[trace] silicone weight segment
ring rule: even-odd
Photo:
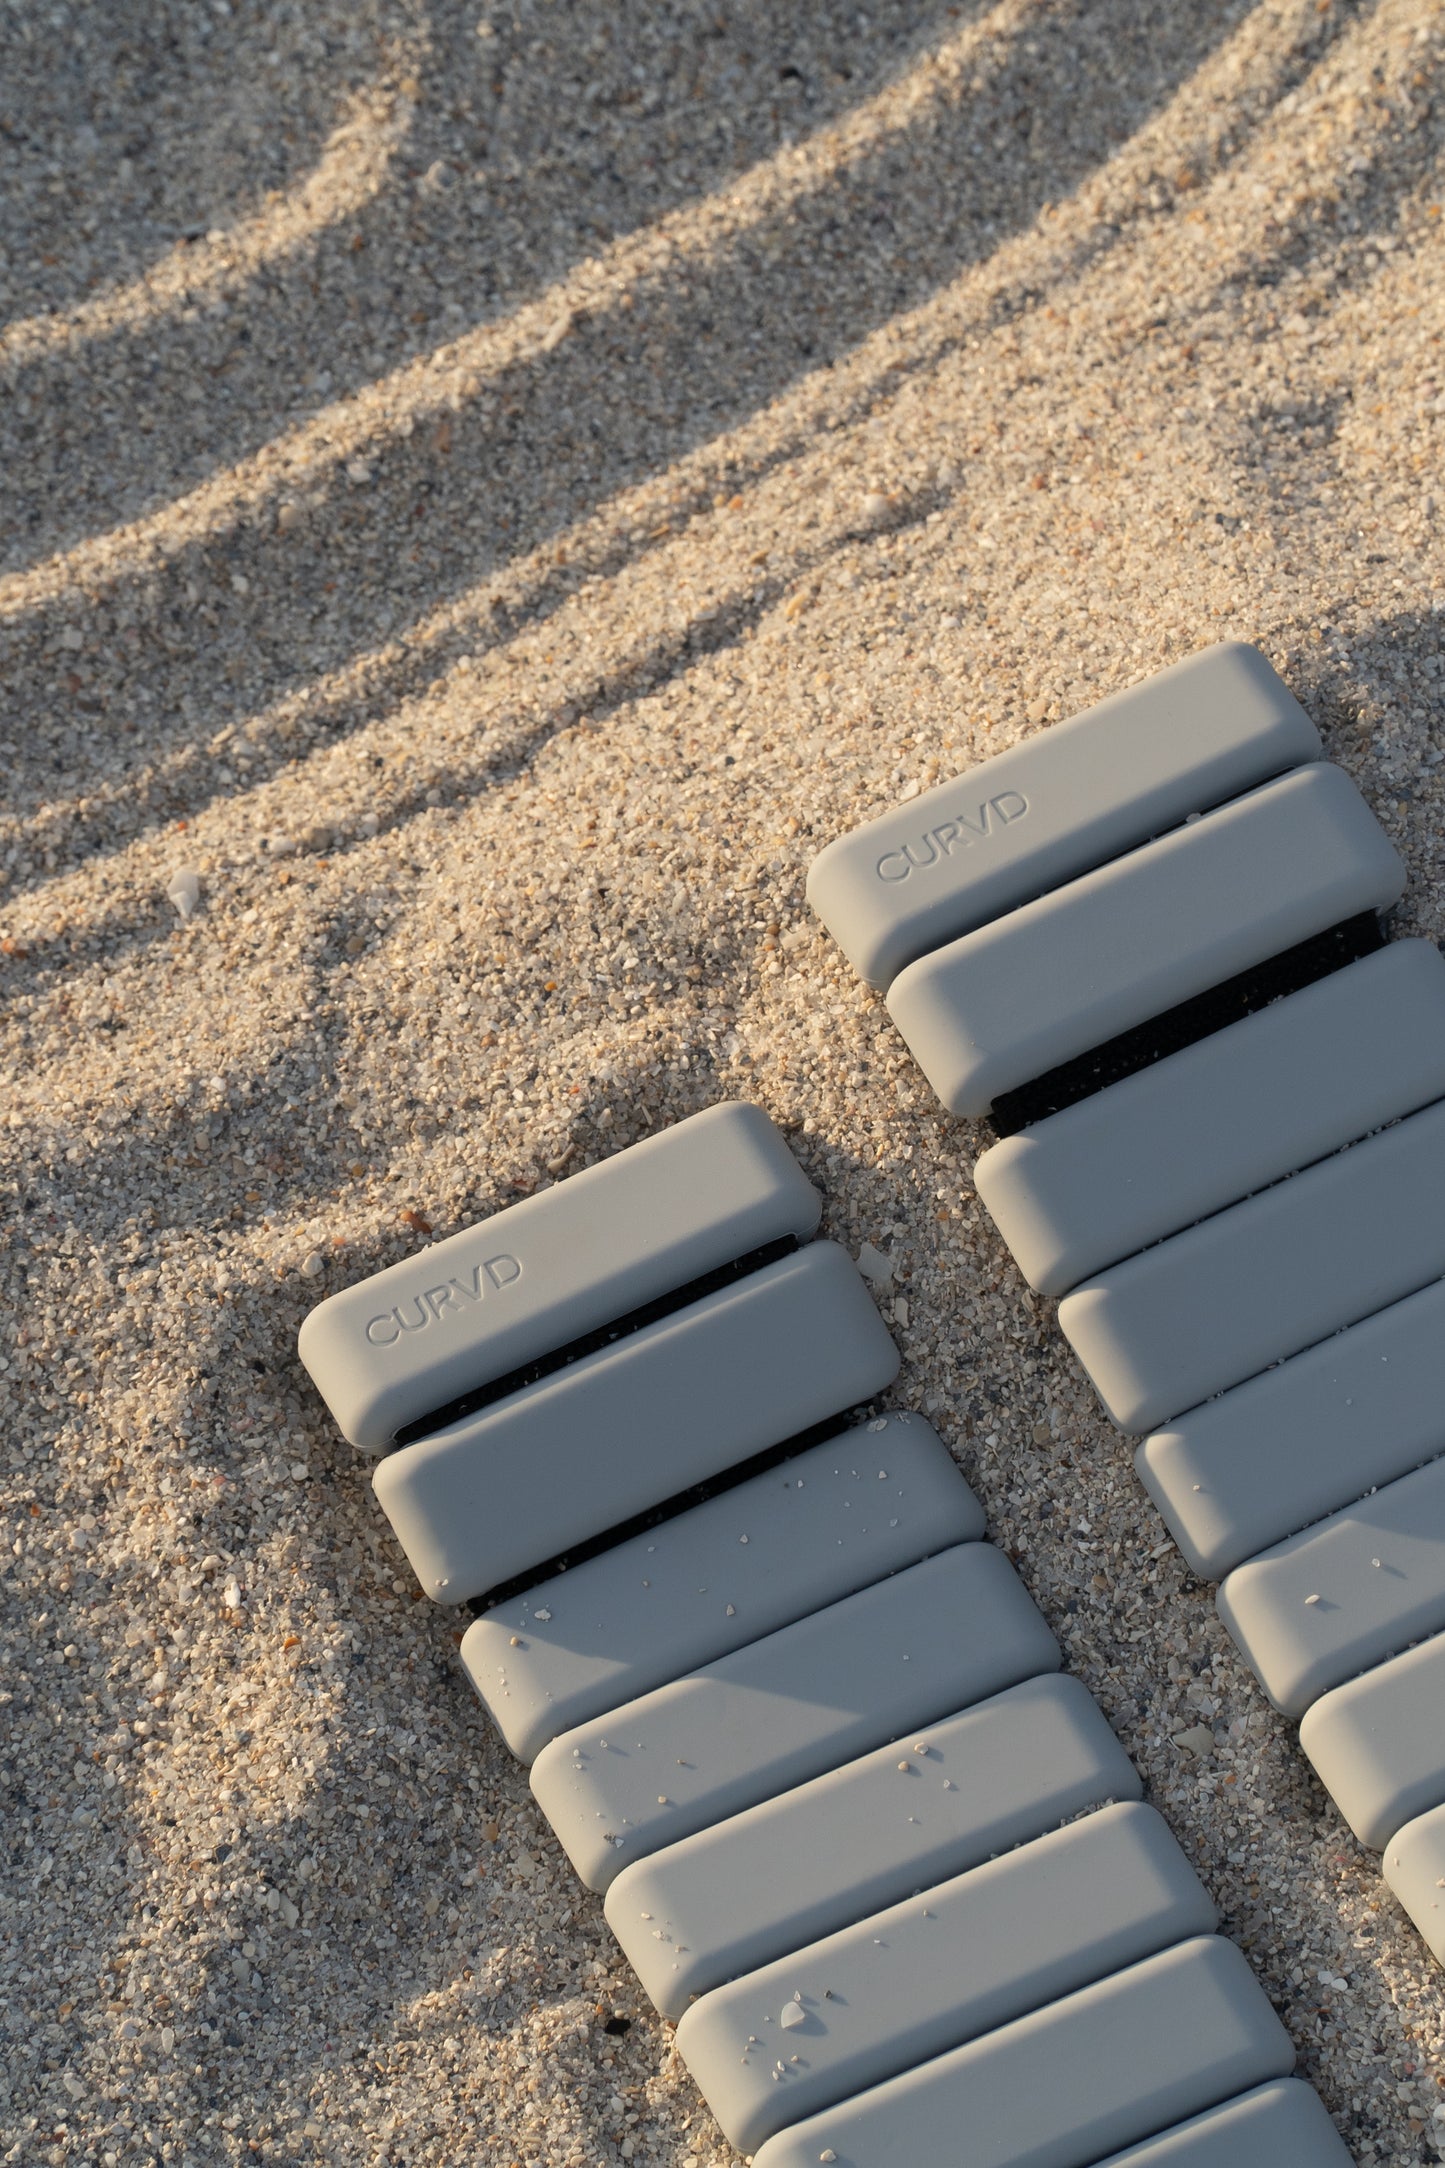
[[[1216,645],[981,764],[829,845],[812,864],[807,885],[809,902],[864,979],[883,988],[915,958],[1289,767],[1318,758],[1321,744],[1312,724],[1260,652],[1238,642]]]
[[[1276,1706],[1297,1718],[1324,1692],[1426,1636],[1445,1630],[1445,1460],[1438,1460],[1371,1495],[1231,1572],[1218,1593],[1219,1613]]]
[[[898,2163],[966,2160],[969,2168],[1087,2168],[1109,2152],[1149,2137],[1258,2083],[1290,2073],[1294,2048],[1242,1955],[1231,1944],[1210,1936],[1188,1940],[808,2119],[767,2142],[754,2157],[754,2168],[808,2168],[829,2154],[848,2168],[895,2168]]]
[[[1308,1710],[1300,1726],[1301,1746],[1360,1841],[1380,1852],[1407,1822],[1445,1803],[1445,1636],[1438,1636],[1326,1694]]]
[[[606,1918],[648,1995],[664,2016],[679,2017],[693,1998],[1041,1834],[1062,1821],[1109,1801],[1138,1799],[1142,1783],[1095,1702],[1077,1678],[1054,1674],[1036,1678],[914,1734],[800,1786],[626,1868],[613,1883],[605,1901]]]
[[[886,1006],[935,1091],[951,1112],[986,1115],[996,1098],[1345,919],[1390,905],[1403,889],[1404,869],[1388,838],[1343,770],[1319,763],[1288,774],[916,961],[892,983]]]
[[[1445,1965],[1445,1804],[1407,1823],[1390,1840],[1385,1849],[1383,1868],[1385,1879],[1437,1959]]]
[[[922,1417],[901,1413],[878,1418],[762,1473],[505,1601],[473,1623],[460,1645],[463,1665],[512,1752],[529,1762],[551,1738],[937,1551],[982,1536],[984,1512],[933,1429]]]
[[[1438,1281],[1188,1413],[1139,1447],[1135,1465],[1191,1567],[1211,1580],[1379,1485],[1387,1483],[1445,1451],[1445,1282]]]
[[[603,1892],[625,1865],[891,1740],[1061,1663],[1057,1642],[1007,1560],[989,1545],[969,1543],[923,1561],[551,1741],[532,1764],[531,1789],[586,1886]]]
[[[460,1397],[778,1239],[813,1234],[822,1202],[764,1112],[751,1104],[729,1103],[710,1108],[321,1302],[304,1320],[298,1341],[301,1358],[347,1439],[370,1451],[383,1451],[399,1430]]]
[[[731,2143],[746,2154],[784,2127],[1177,1942],[1215,1928],[1215,1909],[1176,1842],[1153,1808],[1128,1802],[1098,1812],[712,1992],[686,2011],[675,2044]]]
[[[1351,2159],[1320,2099],[1307,2084],[1289,2076],[1272,2081],[1136,2147],[1113,2155],[1098,2168],[1351,2168]]]
[[[377,1495],[428,1595],[453,1604],[475,1598],[812,1425],[870,1398],[893,1381],[900,1359],[864,1283],[848,1255],[832,1243],[814,1243],[450,1427],[382,1459],[373,1479]]]
[[[1445,1275],[1445,1103],[1438,1103],[1080,1285],[1059,1306],[1059,1323],[1114,1419],[1126,1432],[1145,1432]]]
[[[1351,964],[993,1146],[977,1161],[977,1190],[1031,1286],[1052,1296],[1445,1093],[1445,958],[1431,942],[1407,939]]]

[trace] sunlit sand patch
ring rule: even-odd
[[[200,242],[175,246],[133,283],[107,289],[67,309],[14,322],[0,332],[0,368],[24,366],[118,332],[151,331],[163,337],[167,321],[184,308],[196,306],[235,288],[308,245],[328,228],[354,216],[381,191],[413,117],[410,103],[370,86],[350,96],[312,171],[294,189],[272,192],[258,210],[229,227],[214,229]]]
[[[529,357],[557,350],[581,313],[614,303],[641,279],[671,277],[703,264],[741,236],[794,203],[845,182],[850,167],[985,85],[1023,33],[1047,11],[1040,0],[1000,0],[1000,4],[935,48],[876,96],[796,145],[789,145],[725,189],[613,244],[499,324],[485,324],[311,417],[159,511],[87,540],[39,565],[0,580],[0,617],[16,617],[73,587],[137,574],[296,491],[322,486],[337,468],[375,452],[428,416],[459,410],[483,392],[489,379]],[[1180,170],[1221,120],[1221,105],[1242,108],[1269,88],[1291,56],[1283,37],[1251,71],[1241,58],[1249,27],[1247,18],[1142,131],[1070,198],[1044,206],[1034,230],[1005,242],[994,258],[1001,266],[1047,227],[1056,243],[1060,220],[1105,209],[1109,190],[1133,181],[1150,160]],[[1397,0],[1350,29],[1347,43],[1375,40],[1397,53],[1413,18],[1407,0]],[[1297,0],[1288,15],[1298,34],[1317,16],[1311,0]],[[901,327],[926,314],[932,302],[874,334],[896,343]],[[1320,110],[1294,93],[1302,135]],[[1364,117],[1350,100],[1339,116],[1347,129]],[[1310,176],[1299,184],[1306,191],[1320,166],[1316,144]]]
[[[1394,53],[1401,50],[1394,17],[1408,30],[1409,8],[1397,5],[1353,28],[1345,45],[1326,54],[1319,86],[1312,77],[1293,92],[1246,150],[1201,187],[1188,165],[1207,123],[1221,129],[1233,115],[1232,106],[1273,92],[1290,55],[1283,42],[1244,72],[1233,41],[1224,44],[1156,117],[1069,198],[1044,207],[1034,227],[1008,239],[941,293],[860,343],[846,370],[816,370],[758,418],[673,464],[663,475],[622,496],[508,567],[507,571],[408,629],[409,648],[443,640],[476,613],[477,602],[507,579],[514,610],[518,567],[541,580],[556,553],[578,570],[629,544],[629,529],[657,514],[690,481],[703,482],[727,460],[748,459],[751,437],[773,438],[780,418],[790,423],[800,445],[825,414],[836,421],[842,383],[855,392],[876,368],[897,364],[903,347],[914,370],[930,359],[928,331],[950,337],[977,327],[988,304],[1013,281],[1057,280],[1071,273],[1094,314],[1108,305],[1108,284],[1099,276],[1104,258],[1118,255],[1118,239],[1101,241],[1098,254],[1087,248],[1091,220],[1102,207],[1133,217],[1153,169],[1172,158],[1181,189],[1200,188],[1184,214],[1185,234],[1167,222],[1130,238],[1133,246],[1154,246],[1163,267],[1175,275],[1180,254],[1202,268],[1218,248],[1217,213],[1229,210],[1234,255],[1253,262],[1279,223],[1259,192],[1276,164],[1291,165],[1296,141],[1323,115],[1335,121],[1338,137],[1335,157],[1301,159],[1297,204],[1306,203],[1311,186],[1328,192],[1347,154],[1366,152],[1390,118],[1383,105],[1375,109],[1374,127],[1359,128],[1359,110],[1332,109],[1329,86],[1352,47],[1378,40]],[[340,698],[349,698],[376,659],[367,656],[328,684]],[[1305,0],[1291,12],[1295,32],[1308,28],[1314,8]],[[414,371],[419,383],[433,364]],[[323,470],[304,468],[308,482]],[[399,378],[373,388],[380,395]]]
[[[97,536],[0,583],[0,617],[18,615],[68,589],[119,575],[130,576],[223,529],[299,484],[315,483],[428,414],[457,410],[482,390],[488,378],[530,356],[554,351],[567,336],[579,311],[613,304],[639,279],[675,277],[802,198],[837,187],[852,166],[925,121],[929,112],[965,97],[1009,57],[1012,43],[1030,22],[1048,15],[1046,0],[998,0],[998,4],[935,48],[881,92],[798,144],[787,146],[724,189],[617,241],[501,322],[485,324],[278,435],[259,452],[214,476],[161,511]]]

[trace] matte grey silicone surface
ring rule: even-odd
[[[604,1891],[625,1865],[929,1722],[1060,1664],[1058,1644],[1006,1557],[990,1545],[967,1543],[923,1561],[551,1741],[537,1756],[530,1773],[533,1793],[583,1881]]]
[[[1285,776],[919,959],[894,979],[887,1008],[941,1101],[956,1114],[983,1116],[999,1096],[1342,920],[1392,904],[1403,887],[1404,867],[1350,778],[1334,766],[1318,763]]]
[[[344,1434],[358,1446],[380,1452],[406,1424],[780,1237],[811,1235],[820,1219],[821,1201],[766,1114],[750,1103],[716,1105],[327,1299],[310,1312],[301,1327],[298,1352]]]
[[[818,1241],[466,1419],[382,1459],[372,1479],[379,1499],[427,1593],[445,1602],[463,1602],[525,1571],[885,1388],[897,1373],[899,1357],[864,1283],[845,1251]]]
[[[1391,944],[992,1146],[976,1163],[978,1192],[1032,1287],[1060,1296],[1079,1282],[1445,1093],[1445,959],[1432,942],[1411,939]]]
[[[1214,1930],[1215,1909],[1172,1835],[1152,1807],[1130,1802],[1109,1807],[716,1990],[692,2006],[681,2020],[675,2043],[731,2143],[748,2154],[779,2129],[1185,1938]]]
[[[1445,1965],[1445,1804],[1409,1821],[1387,1842],[1383,1863],[1385,1879],[1438,1960]]]
[[[913,959],[1291,766],[1318,758],[1321,743],[1312,724],[1260,652],[1240,643],[1220,643],[1034,737],[835,841],[812,862],[807,881],[808,901],[864,978],[882,988]]]
[[[934,1430],[921,1416],[898,1412],[859,1426],[623,1542],[504,1602],[472,1623],[461,1644],[462,1663],[512,1751],[527,1762],[554,1736],[939,1550],[982,1536],[984,1513]]]
[[[1127,1432],[1149,1431],[1204,1400],[1445,1275],[1445,1103],[1438,1103],[1082,1284],[1059,1303],[1059,1323],[1116,1422]]]
[[[1205,1578],[1218,1579],[1232,1567],[1360,1496],[1372,1486],[1391,1481],[1445,1450],[1445,1282],[1439,1280],[1196,1409],[1143,1442],[1135,1459],[1138,1470],[1190,1565]]]
[[[1297,1717],[1324,1692],[1429,1635],[1445,1630],[1445,1462],[1442,1458],[1392,1483],[1232,1571],[1217,1594],[1219,1613],[1276,1706]],[[1441,1744],[1445,1751],[1445,1707],[1441,1710]]]
[[[1356,1835],[1369,1847],[1381,1851],[1405,1823],[1445,1802],[1445,1636],[1438,1636],[1329,1692],[1308,1710],[1300,1726],[1301,1745]]]
[[[1099,2164],[1099,2168],[1351,2168],[1351,2158],[1322,2103],[1310,2086],[1293,2077],[1271,2082]]]
[[[829,2153],[845,2168],[898,2168],[898,2163],[966,2163],[968,2168],[1081,2168],[1268,2079],[1288,2074],[1295,2060],[1292,2044],[1238,1949],[1211,1935],[1179,1944],[802,2122],[768,2141],[754,2157],[754,2168],[810,2168]]]
[[[666,2016],[679,2017],[692,1997],[972,1867],[1095,1805],[1139,1797],[1141,1781],[1092,1697],[1076,1678],[1053,1674],[1026,1683],[872,1753],[624,1869],[607,1893],[605,1915],[652,2001]]]

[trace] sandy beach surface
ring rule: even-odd
[[[28,2164],[405,2163],[410,2168],[722,2168],[734,2158],[457,1670],[457,1621],[424,1601],[294,1352],[298,1321],[325,1294],[719,1097],[757,1098],[787,1130],[842,1241],[890,1261],[877,1294],[906,1358],[894,1403],[931,1414],[1267,1986],[1357,2160],[1405,2168],[1445,2157],[1443,1982],[1186,1573],[1072,1360],[972,1197],[979,1132],[941,1117],[886,1019],[804,909],[806,863],[845,826],[1224,634],[1257,641],[1296,689],[1409,861],[1403,928],[1445,935],[1440,722],[1445,418],[1445,11],[1425,0],[897,0],[607,5],[341,0],[62,1],[0,14],[0,979],[4,1420],[0,2160]]]

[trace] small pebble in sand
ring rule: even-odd
[[[182,867],[175,870],[169,875],[164,892],[183,922],[188,921],[199,908],[201,893],[200,877],[194,869]]]

